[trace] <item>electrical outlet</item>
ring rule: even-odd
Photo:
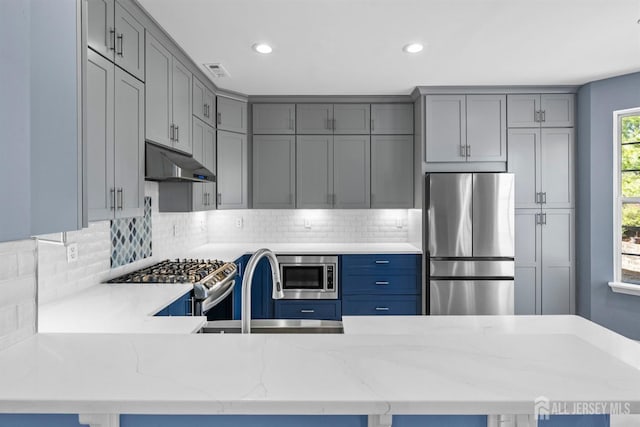
[[[76,243],[70,243],[66,246],[67,256],[67,261],[68,263],[75,262],[78,260],[78,244]]]
[[[238,228],[242,228],[243,226],[243,217],[237,217],[235,220],[235,227]]]
[[[396,218],[396,226],[397,228],[401,228],[403,227],[402,218]]]
[[[305,229],[311,229],[312,225],[311,223],[311,219],[307,218],[305,218],[304,221],[304,225]]]

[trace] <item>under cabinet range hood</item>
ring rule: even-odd
[[[177,152],[165,147],[146,142],[145,173],[145,180],[152,181],[194,182],[216,182],[215,174],[191,156]]]

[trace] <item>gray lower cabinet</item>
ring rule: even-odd
[[[508,128],[557,127],[574,127],[574,120],[575,100],[573,94],[517,94],[513,95],[508,95]]]
[[[570,209],[516,209],[515,218],[515,314],[572,314],[575,310],[574,302],[575,294],[574,211]]]
[[[111,218],[141,216],[143,212],[144,184],[144,84],[97,54],[89,50],[87,72],[87,175],[89,220],[102,220]]]
[[[295,104],[252,104],[252,130],[254,134],[275,134],[286,135],[295,133],[295,122],[296,108]]]
[[[217,98],[217,111],[216,115],[217,119],[217,129],[234,132],[243,133],[247,132],[247,103],[233,99],[219,96]]]
[[[574,204],[574,128],[517,128],[509,130],[508,171],[515,174],[515,208],[572,208]]]
[[[371,134],[414,134],[413,109],[413,104],[371,104]]]
[[[370,135],[308,136],[297,136],[296,147],[296,181],[297,185],[296,202],[296,208],[370,208]]]
[[[243,209],[248,208],[248,148],[246,135],[218,130],[217,135],[217,205],[218,209]]]
[[[146,117],[145,138],[150,141],[183,151],[190,154],[192,150],[191,134],[192,82],[191,72],[183,65],[159,42],[147,31],[146,36]]]
[[[192,114],[209,125],[215,127],[215,116],[216,118],[215,110],[216,106],[215,101],[215,96],[212,90],[211,90],[203,83],[195,77],[193,77],[192,110]]]
[[[506,95],[427,95],[425,104],[426,112],[426,123],[425,154],[427,162],[506,162]]]
[[[414,177],[413,173],[414,149],[414,141],[412,135],[373,135],[371,139],[371,208],[411,208],[414,204]]]
[[[88,0],[88,11],[87,40],[89,47],[127,71],[139,79],[144,81],[145,75],[145,54],[144,27],[125,9],[117,2],[113,0]]]
[[[296,150],[295,137],[291,135],[256,135],[253,139],[253,207],[266,209],[283,208],[295,208],[296,164]]]

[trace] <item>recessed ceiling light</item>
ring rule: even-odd
[[[273,49],[272,48],[271,46],[265,43],[257,43],[253,45],[253,49],[257,52],[263,54],[267,54],[271,53]]]
[[[403,47],[403,51],[407,53],[417,53],[423,50],[423,45],[419,43],[413,43],[406,45]]]

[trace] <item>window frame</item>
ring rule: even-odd
[[[622,171],[621,167],[622,151],[622,119],[631,116],[640,116],[640,107],[632,108],[613,112],[613,220],[613,245],[614,249],[613,258],[613,281],[608,283],[613,292],[626,294],[640,296],[640,284],[630,283],[622,281],[622,273],[621,269],[622,261],[622,241],[621,237],[622,223],[622,212],[623,198],[621,192]]]

